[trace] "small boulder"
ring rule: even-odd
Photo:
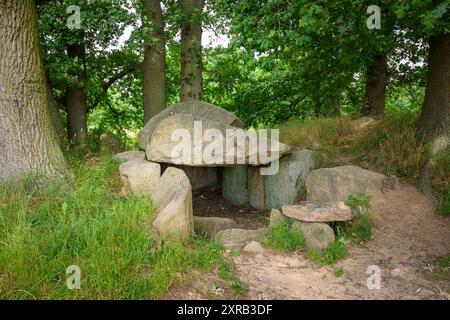
[[[277,209],[272,209],[270,213],[270,217],[269,228],[272,228],[276,226],[285,221],[285,216]]]
[[[213,238],[216,233],[222,230],[236,228],[238,228],[238,224],[233,220],[228,218],[214,217],[204,217],[194,216],[194,229],[196,234],[203,236],[207,238]]]
[[[232,203],[236,205],[243,205],[248,203],[247,166],[241,164],[240,166],[224,168],[223,170],[222,187],[222,196],[226,199]]]
[[[343,202],[339,201],[328,202],[324,203],[316,201],[304,201],[297,205],[284,205],[282,209],[283,214],[288,217],[301,221],[308,222],[324,222],[345,221],[352,220],[353,218],[352,210]]]
[[[313,249],[322,250],[327,248],[331,243],[335,241],[335,235],[333,230],[328,224],[324,223],[314,223],[308,222],[294,221],[291,227],[296,229],[302,233],[304,237],[306,247]]]
[[[130,160],[120,165],[119,170],[121,179],[126,187],[133,192],[138,195],[145,196],[151,196],[156,189],[156,186],[160,177],[161,169],[159,164],[143,160]]]
[[[114,154],[122,152],[125,150],[125,145],[123,141],[118,137],[110,133],[102,133],[100,136],[99,140],[100,154],[108,154],[106,153]]]
[[[244,229],[234,228],[220,231],[216,234],[215,239],[217,243],[221,244],[228,249],[242,249],[247,244],[252,241],[262,242],[267,238],[268,229],[262,228],[255,230],[250,230]]]
[[[120,163],[123,163],[132,160],[145,160],[145,152],[143,151],[124,151],[126,152],[121,152],[114,155],[113,158],[115,160]]]
[[[258,253],[264,253],[264,249],[260,242],[252,241],[246,245],[243,250],[245,252],[260,254]]]
[[[156,213],[156,217],[152,224],[161,236],[167,236],[176,241],[184,243],[188,241],[194,231],[192,200],[192,189],[188,178],[182,170],[170,167],[164,173],[161,177],[152,196],[153,200],[153,205]]]
[[[307,200],[319,201],[323,202],[338,201],[346,202],[351,194],[362,193],[369,194],[375,197],[379,196],[386,176],[382,174],[363,169],[357,166],[348,165],[334,168],[323,168],[311,171],[306,180],[307,192]]]

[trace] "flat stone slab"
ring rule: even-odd
[[[351,210],[345,203],[340,201],[326,202],[324,203],[316,201],[304,201],[297,205],[284,205],[282,209],[283,214],[288,217],[301,221],[306,222],[323,222],[346,221],[353,219],[353,215]]]

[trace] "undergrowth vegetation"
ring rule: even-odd
[[[292,120],[279,127],[281,141],[296,147],[317,149],[320,154],[321,163],[326,166],[333,165],[354,164],[390,175],[394,175],[413,182],[417,180],[426,162],[426,154],[427,146],[422,139],[418,138],[416,132],[417,112],[409,111],[402,113],[394,113],[388,114],[382,118],[376,118],[374,122],[363,129],[357,130],[352,124],[350,116],[335,118],[324,118],[304,120]],[[450,215],[450,151],[446,150],[432,158],[431,178],[434,190],[439,201],[439,212],[444,215]]]
[[[354,152],[360,159],[368,160],[371,165],[375,169],[383,171],[388,174],[396,175],[405,178],[414,179],[418,177],[426,159],[426,147],[423,141],[416,137],[415,124],[418,117],[411,115],[407,116],[391,115],[379,120],[367,133],[357,136],[355,141]]]
[[[271,229],[267,239],[267,245],[272,248],[284,251],[296,251],[302,249],[304,245],[304,238],[302,233],[298,232],[296,228],[292,227],[292,221],[287,219],[279,222]]]
[[[32,178],[0,186],[0,299],[134,299],[157,298],[163,296],[169,287],[177,281],[177,274],[186,272],[191,268],[210,271],[222,261],[222,248],[216,244],[195,238],[188,247],[168,242],[161,244],[159,240],[150,236],[147,229],[154,216],[150,199],[120,194],[120,180],[117,173],[117,164],[108,157],[99,162],[88,165],[79,160],[72,158],[70,162],[74,173],[75,183],[73,190],[68,190],[56,185],[38,190]],[[69,290],[66,285],[67,278],[66,269],[72,265],[78,266],[81,271],[81,290]]]
[[[352,221],[340,222],[336,222],[332,224],[336,235],[336,240],[323,250],[312,249],[305,246],[305,238],[301,231],[293,225],[293,220],[286,218],[278,222],[270,228],[269,234],[267,240],[267,246],[281,251],[298,252],[305,252],[311,260],[315,261],[323,265],[332,265],[347,256],[347,244],[358,244],[368,242],[372,237],[373,221],[369,215],[370,203],[370,196],[366,194],[353,194],[349,196],[347,203],[352,210],[355,217]]]
[[[438,199],[439,205],[438,209],[441,214],[446,216],[450,216],[450,150],[447,150],[447,152],[443,152],[435,157],[432,162],[431,177],[433,187],[436,191],[436,195]]]

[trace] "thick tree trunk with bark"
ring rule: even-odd
[[[388,76],[387,55],[385,54],[380,54],[374,57],[374,61],[367,67],[366,76],[366,82],[364,99],[365,103],[363,110],[363,115],[381,115],[384,113],[385,105],[385,94]]]
[[[418,125],[418,132],[420,136],[427,138],[427,140],[432,142],[432,154],[436,153],[450,146],[450,32],[442,35],[434,36],[429,41],[430,46],[427,79],[427,84],[421,116]]]
[[[58,144],[56,134],[52,126],[48,106],[47,90],[42,59],[41,60],[38,32],[36,7],[34,1],[0,0],[0,144],[0,179],[4,180],[11,177],[15,178],[32,173],[54,178],[66,178],[69,173],[65,160]]]
[[[46,73],[46,81],[47,89],[48,105],[50,116],[51,122],[55,131],[57,135],[60,147],[67,146],[68,142],[67,135],[64,129],[64,127],[60,112],[59,111],[58,104],[53,93],[50,79],[48,73]]]
[[[73,45],[67,47],[67,52],[69,57],[76,58],[83,63],[82,70],[77,75],[77,83],[74,85],[68,86],[65,96],[65,101],[67,113],[67,119],[68,137],[73,145],[82,147],[87,146],[88,142],[87,125],[87,96],[85,90],[85,86],[87,78],[85,60],[85,49],[83,45]]]
[[[142,67],[143,71],[143,90],[144,112],[144,117],[145,123],[162,110],[166,105],[166,85],[165,81],[166,75],[165,49],[164,26],[164,21],[160,1],[158,0],[142,0],[150,25],[146,25],[145,27],[151,28],[150,36],[153,42],[146,47],[144,54],[144,59]]]
[[[202,28],[201,17],[204,4],[204,0],[182,0],[182,2],[184,17],[181,29],[181,43],[182,47],[181,52],[181,101],[202,100],[202,53],[201,46]]]

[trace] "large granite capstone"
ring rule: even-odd
[[[145,124],[144,128],[140,132],[138,138],[138,142],[141,149],[145,150],[154,131],[161,121],[171,116],[178,114],[188,114],[193,116],[202,118],[223,123],[223,124],[233,126],[233,127],[244,128],[244,123],[232,113],[224,109],[202,101],[190,101],[188,102],[183,102],[172,105],[164,109]]]

